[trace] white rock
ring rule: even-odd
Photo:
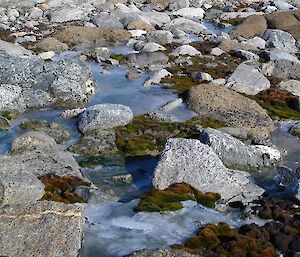
[[[39,57],[45,60],[47,60],[51,59],[55,56],[55,52],[53,51],[46,51],[48,52],[43,52],[38,55]]]
[[[173,75],[165,69],[162,69],[152,75],[144,84],[144,87],[151,87],[160,83],[162,78],[169,77]]]
[[[183,8],[173,12],[171,13],[176,16],[190,17],[194,18],[203,19],[205,11],[201,8],[197,8],[190,7],[186,8]]]
[[[200,56],[202,55],[200,51],[199,51],[193,47],[189,45],[183,45],[179,47],[174,50],[171,54],[175,56],[185,55],[194,56]]]

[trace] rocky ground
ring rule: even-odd
[[[300,13],[298,0],[145,0],[66,0],[30,0],[12,1],[0,0],[0,149],[10,137],[9,146],[0,157],[0,256],[93,256],[82,252],[88,220],[85,211],[87,206],[120,199],[124,184],[134,185],[134,177],[127,173],[108,175],[101,185],[86,172],[101,167],[124,167],[126,162],[147,156],[160,157],[152,175],[150,192],[139,192],[140,203],[133,209],[137,212],[168,213],[184,209],[183,201],[192,201],[225,214],[238,216],[240,227],[233,227],[226,223],[199,225],[198,231],[190,231],[191,237],[159,250],[137,248],[130,256],[216,256],[244,257],[249,256],[296,256],[300,254],[299,191],[300,175],[299,158],[292,164],[285,161],[290,152],[275,145],[273,131],[288,120],[286,131],[300,150]],[[97,101],[99,95],[105,94],[101,87],[103,76],[107,76],[117,67],[126,67],[126,82],[136,81],[146,93],[139,106],[125,106],[123,102]],[[172,94],[172,99],[152,108],[147,106],[152,97],[151,90]],[[272,189],[254,180],[255,174],[265,173],[272,174]],[[137,97],[129,91],[127,98]],[[136,111],[141,107],[149,111]],[[250,224],[256,217],[259,222]]]

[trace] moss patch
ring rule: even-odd
[[[91,169],[95,168],[100,165],[111,166],[124,166],[125,164],[125,158],[123,158],[123,155],[117,154],[113,155],[105,156],[81,156],[79,162],[78,162],[81,167],[86,168],[91,168]]]
[[[185,183],[172,184],[169,188],[163,190],[153,189],[148,193],[140,197],[141,199],[140,203],[135,209],[136,212],[156,212],[175,211],[183,208],[182,201],[192,200],[210,208],[214,208],[217,200],[220,199],[220,195],[216,193],[208,192],[209,193],[204,193],[200,191]]]
[[[111,58],[115,59],[119,61],[121,63],[125,62],[126,58],[126,56],[121,54],[111,54]]]
[[[199,134],[197,127],[198,124],[204,127],[220,128],[225,126],[225,124],[215,120],[207,118],[197,118],[181,123],[164,123],[141,116],[135,117],[131,123],[124,127],[120,127],[116,129],[116,144],[119,150],[125,153],[126,156],[140,156],[149,155],[156,156],[160,154],[167,140],[172,137],[197,138]]]
[[[0,116],[1,116],[9,120],[12,120],[18,118],[20,115],[20,113],[16,111],[10,110],[4,110],[6,111],[2,111],[0,114]]]
[[[66,204],[75,203],[84,203],[85,201],[81,197],[74,193],[74,190],[79,186],[89,186],[90,184],[77,177],[71,176],[67,176],[61,177],[57,175],[53,174],[46,174],[48,175],[40,176],[39,179],[44,183],[45,187],[45,194],[42,199],[43,200],[49,200],[57,202],[62,202]]]
[[[300,119],[300,112],[294,109],[298,104],[298,97],[293,95],[285,90],[281,90],[277,89],[273,86],[269,89],[261,92],[255,96],[250,98],[252,98],[253,99],[260,104],[263,108],[267,110],[270,117],[274,118],[287,119],[296,119],[296,120]]]

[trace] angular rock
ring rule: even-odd
[[[239,65],[231,76],[228,78],[226,86],[238,92],[247,94],[248,95],[255,95],[262,91],[267,89],[271,86],[270,82],[260,71],[258,67],[255,63],[247,61]]]
[[[266,41],[260,37],[256,37],[249,39],[246,41],[245,42],[246,44],[251,45],[258,48],[259,49],[265,49],[266,45]]]
[[[252,137],[261,139],[269,137],[274,125],[272,120],[262,108],[253,100],[245,97],[223,86],[218,86],[207,84],[203,84],[192,88],[191,88],[188,95],[188,103],[190,108],[201,116],[208,117],[221,121],[231,127],[241,128],[248,132]]]
[[[200,51],[199,51],[193,47],[189,45],[183,45],[179,47],[174,50],[171,54],[171,55],[178,56],[183,55],[194,56],[198,56],[202,55]]]
[[[103,12],[98,14],[92,18],[92,22],[97,26],[103,28],[114,28],[123,29],[123,25],[117,17],[113,15],[109,14],[105,12]]]
[[[0,239],[1,237],[0,252],[0,256],[22,256],[26,257],[35,256],[44,256],[53,257],[62,256],[77,257],[80,249],[83,233],[82,229],[83,223],[83,205],[65,205],[65,204],[47,201],[43,201],[32,204],[28,204],[13,206],[0,209]]]
[[[146,81],[145,80],[144,87],[151,87],[159,84],[163,78],[170,77],[173,75],[165,69],[162,69],[156,72]]]
[[[274,61],[267,64],[268,68],[268,72],[267,72],[269,76],[272,76],[286,80],[290,79],[299,80],[300,80],[300,62],[296,57],[286,54],[280,55],[282,56],[277,55],[277,59]]]
[[[53,23],[60,23],[72,21],[79,20],[83,19],[87,14],[83,9],[79,8],[63,7],[63,8],[53,11],[50,15],[50,21]]]
[[[78,128],[83,134],[87,133],[91,131],[108,129],[113,128],[119,126],[124,126],[131,122],[133,118],[133,114],[130,108],[126,106],[117,104],[100,104],[89,107],[79,117],[78,124]]]
[[[201,8],[185,7],[187,8],[183,8],[173,12],[172,11],[172,15],[186,17],[194,18],[203,19],[205,11]]]
[[[30,56],[32,55],[31,51],[28,50],[21,46],[22,45],[15,44],[1,40],[0,41],[0,51],[1,53],[5,53],[11,56]]]
[[[284,81],[280,82],[277,86],[279,88],[287,91],[299,97],[300,97],[300,81],[296,80],[287,80],[289,81]]]
[[[161,45],[163,45],[171,43],[173,39],[173,34],[169,31],[161,30],[156,31],[150,32],[146,34],[146,38],[148,42],[152,42],[157,43]]]
[[[176,138],[178,139],[169,139],[166,144],[160,160],[155,170],[154,174],[153,183],[154,187],[161,189],[165,189],[172,184],[177,183],[185,182],[200,190],[207,192],[216,192],[220,194],[223,200],[228,201],[233,201],[238,199],[247,201],[258,197],[265,191],[250,181],[246,174],[239,172],[234,172],[227,169],[212,149],[198,140],[186,139]]]
[[[226,133],[223,133],[215,129],[207,128],[201,133],[200,138],[201,142],[210,146],[228,168],[249,171],[254,170],[258,170],[265,167],[269,167],[273,166],[278,163],[281,159],[281,154],[279,150],[267,146],[257,145],[246,145],[241,141],[233,137]]]

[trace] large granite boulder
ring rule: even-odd
[[[28,57],[14,57],[6,55],[0,55],[0,67],[1,71],[0,78],[1,83],[0,90],[0,94],[1,110],[14,110],[22,112],[30,108],[38,108],[54,106],[76,106],[81,105],[87,101],[93,95],[94,89],[94,85],[89,68],[83,63],[77,60],[64,60],[57,62],[47,62],[36,56]]]
[[[270,82],[261,72],[258,66],[255,62],[251,61],[245,61],[239,65],[230,77],[228,78],[226,86],[238,92],[243,93],[249,95],[255,95],[262,91],[267,89],[271,86]]]
[[[209,84],[203,84],[192,88],[191,88],[188,94],[188,103],[189,107],[203,117],[209,117],[223,122],[231,127],[242,128],[250,134],[253,138],[262,139],[267,139],[274,127],[274,123],[265,111],[253,100],[243,96],[225,87],[222,87]]]
[[[171,184],[185,182],[200,190],[207,192],[215,192],[219,193],[224,201],[248,201],[261,195],[265,191],[251,181],[246,173],[238,172],[227,169],[217,155],[209,146],[202,143],[198,140],[176,138],[178,139],[169,139],[166,144],[160,160],[154,172],[153,186],[160,189],[168,188]]]
[[[67,205],[60,203],[44,201],[20,205],[8,206],[0,209],[0,256],[21,256],[26,257],[39,256],[56,257],[60,256],[73,257],[77,257],[81,246],[83,233],[82,229],[84,221],[82,205]]]
[[[117,104],[100,104],[89,107],[79,116],[78,126],[79,130],[83,133],[87,133],[91,131],[100,130],[110,129],[119,126],[124,126],[131,122],[133,118],[133,114],[130,108],[126,106]]]
[[[215,129],[207,128],[201,133],[200,137],[200,141],[210,146],[228,168],[249,171],[262,169],[262,168],[275,166],[281,159],[281,154],[279,150],[268,146],[260,145],[248,145],[226,133],[223,133]]]

